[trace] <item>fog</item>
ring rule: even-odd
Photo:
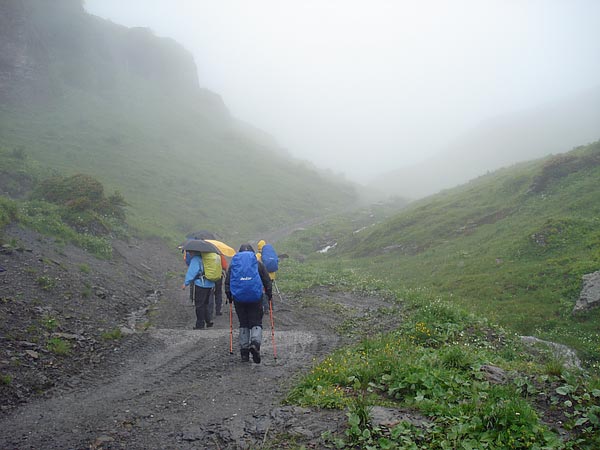
[[[266,131],[294,155],[360,182],[384,171],[415,164],[443,150],[451,142],[489,118],[542,105],[600,85],[600,0],[428,0],[422,1],[364,0],[217,0],[85,0],[87,11],[125,26],[150,27],[158,36],[172,37],[193,53],[198,69],[200,85],[220,94],[233,115]]]

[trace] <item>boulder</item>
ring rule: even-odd
[[[496,366],[488,365],[482,365],[480,369],[486,379],[493,384],[502,384],[506,383],[507,377],[506,372],[501,368]]]
[[[583,276],[583,287],[580,294],[572,313],[587,311],[593,308],[600,306],[600,271],[597,271]]]
[[[575,368],[582,369],[582,364],[575,351],[566,345],[540,339],[533,336],[521,336],[520,338],[523,343],[533,348],[535,345],[543,345],[550,349],[555,357],[563,362],[563,366],[568,369]]]

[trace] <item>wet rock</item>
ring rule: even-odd
[[[299,427],[294,427],[289,430],[289,432],[292,436],[296,436],[311,439],[313,439],[315,436],[313,432],[303,427],[297,426]]]
[[[399,409],[376,406],[371,409],[370,415],[372,424],[376,426],[384,426],[388,428],[391,428],[402,422],[407,422],[417,427],[421,427],[430,422],[427,419],[414,413]]]
[[[550,348],[556,358],[562,361],[564,366],[567,368],[574,368],[581,369],[582,367],[581,362],[574,350],[565,345],[540,339],[532,336],[521,336],[521,341],[526,344],[532,347],[536,345],[542,345]]]
[[[182,433],[181,436],[181,440],[189,442],[199,441],[204,440],[205,434],[203,430],[199,430],[195,431],[187,431]]]
[[[310,409],[296,406],[285,406],[283,407],[276,408],[271,411],[271,417],[273,421],[273,424],[279,427],[288,427],[299,420],[297,419],[303,415],[310,414]]]
[[[35,351],[31,350],[25,350],[25,353],[34,359],[38,359],[39,357],[39,353]]]
[[[487,381],[496,384],[504,384],[507,378],[506,376],[506,372],[502,369],[500,367],[488,365],[482,365],[480,370],[484,375]]]
[[[104,447],[104,445],[114,441],[114,438],[113,438],[109,436],[104,435],[97,437],[93,443],[90,447],[91,450],[100,449]]]
[[[572,313],[584,312],[597,307],[600,305],[600,271],[597,271],[583,276],[583,287],[580,294]]]
[[[81,341],[86,339],[85,337],[79,334],[64,333],[60,332],[59,332],[52,333],[52,336],[64,339]]]
[[[124,326],[120,327],[120,329],[121,335],[128,335],[135,334],[135,330],[132,329]]]

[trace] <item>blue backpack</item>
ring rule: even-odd
[[[256,256],[253,252],[244,251],[235,254],[232,259],[230,265],[230,291],[235,300],[240,302],[247,303],[257,302],[262,299],[263,291],[263,286],[258,269],[258,264]]]
[[[262,247],[261,254],[261,259],[267,270],[270,273],[276,272],[278,269],[278,256],[275,250],[271,244],[267,244]]]

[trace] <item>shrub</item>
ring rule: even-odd
[[[473,361],[467,349],[454,345],[456,346],[451,346],[444,349],[441,352],[440,358],[443,366],[449,369],[460,369],[464,370],[468,369],[471,365]]]
[[[49,316],[44,316],[42,319],[41,324],[48,330],[52,331],[58,328],[59,324],[57,319],[53,317]]]
[[[24,145],[20,145],[16,147],[11,151],[10,156],[16,159],[23,160],[27,157]]]
[[[123,196],[118,190],[111,195],[105,198],[103,185],[93,177],[81,174],[68,177],[55,176],[42,181],[33,194],[33,198],[42,200],[61,206],[60,217],[80,233],[88,233],[96,235],[106,235],[112,230],[114,225],[111,221],[116,221],[116,224],[122,224],[125,220],[124,208],[128,205]]]
[[[0,228],[3,228],[11,222],[17,219],[18,215],[18,211],[16,203],[4,196],[0,196]]]
[[[90,283],[85,281],[83,289],[81,293],[82,298],[86,299],[91,297],[92,293],[92,287]]]
[[[104,197],[104,189],[102,184],[91,176],[80,174],[69,177],[65,177],[57,176],[44,180],[36,190],[34,196],[59,205],[67,205],[71,204],[75,208],[84,204],[86,208],[90,205],[98,202]]]
[[[36,279],[38,285],[44,290],[49,290],[53,289],[56,285],[56,280],[46,275],[45,275],[38,277],[37,281]]]
[[[102,333],[101,337],[105,340],[118,340],[122,338],[123,336],[122,332],[121,332],[120,328],[116,328],[112,330]]]
[[[60,338],[52,338],[48,340],[47,349],[51,352],[58,355],[65,355],[69,354],[71,350],[71,346],[70,342]]]

